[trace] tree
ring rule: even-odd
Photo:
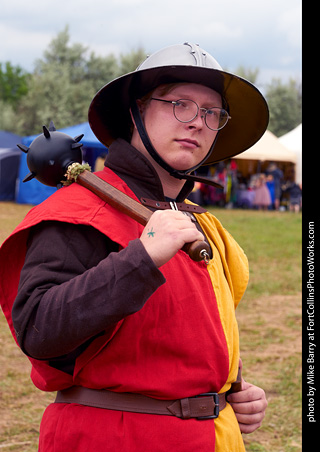
[[[19,128],[17,114],[17,108],[23,97],[27,94],[29,74],[23,70],[20,66],[14,66],[9,62],[3,63],[5,64],[0,63],[0,129],[18,133]]]
[[[98,57],[92,52],[88,61],[87,60],[86,75],[86,79],[90,81],[95,93],[100,89],[100,88],[120,75],[119,72],[119,66],[116,57],[112,54],[105,57]]]
[[[19,127],[17,123],[17,116],[11,104],[7,103],[6,103],[0,99],[0,130],[5,130],[14,133],[18,133]]]
[[[51,42],[43,54],[43,58],[36,61],[35,69],[30,79],[28,95],[22,100],[19,106],[19,120],[20,134],[35,134],[40,132],[43,124],[49,124],[52,119],[57,129],[87,121],[88,106],[97,89],[97,77],[101,82],[106,65],[92,54],[88,62],[86,55],[88,49],[80,44],[69,45],[70,38],[67,26]]]
[[[41,73],[35,72],[30,81],[28,94],[24,97],[20,103],[18,111],[18,123],[21,135],[27,135],[41,133],[42,125],[48,125],[52,119],[58,129],[71,124],[73,120],[71,113],[70,97],[71,89],[68,68],[64,65],[57,66],[55,62],[46,68]]]
[[[249,68],[245,68],[244,66],[240,65],[237,69],[235,73],[241,77],[247,80],[256,85],[257,85],[257,81],[259,74],[259,69],[257,68],[253,69]]]
[[[145,51],[141,46],[137,50],[133,49],[131,53],[125,54],[121,54],[120,57],[120,71],[119,75],[125,74],[133,71],[136,70],[139,65],[146,59],[147,55]]]
[[[271,83],[266,90],[266,97],[269,107],[270,115],[269,130],[277,136],[281,136],[293,129],[302,122],[302,101],[301,86],[295,80],[291,79],[288,84],[284,84],[280,79],[273,79]]]
[[[41,72],[48,67],[52,67],[67,66],[70,70],[70,77],[72,82],[76,83],[82,80],[86,71],[86,62],[85,55],[89,48],[83,46],[82,44],[76,43],[71,46],[69,44],[70,37],[67,25],[64,30],[59,33],[50,43],[47,50],[45,50],[42,59],[37,60],[36,65],[36,71]]]
[[[34,71],[29,80],[28,93],[19,104],[17,125],[20,134],[27,135],[39,133],[43,124],[48,124],[52,119],[57,129],[87,121],[88,108],[96,92],[107,83],[126,72],[134,71],[145,57],[145,53],[142,48],[135,50],[128,54],[121,55],[119,60],[112,54],[105,57],[98,57],[92,52],[88,55],[88,48],[76,43],[71,45],[68,26],[50,42],[48,48],[44,51],[43,58],[37,60]]]
[[[23,96],[27,93],[28,89],[27,84],[28,74],[19,66],[14,66],[9,62],[4,63],[0,63],[0,99],[5,103],[7,103],[14,107],[15,107]]]

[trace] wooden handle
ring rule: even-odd
[[[182,249],[184,251],[189,255],[191,259],[197,262],[204,260],[208,265],[210,258],[210,249],[208,244],[204,241],[196,241],[194,242],[185,244]]]
[[[232,393],[240,392],[242,389],[242,372],[240,367],[239,366],[238,373],[236,381],[231,384],[231,387],[229,391],[227,392]]]
[[[144,226],[147,224],[153,212],[138,202],[89,171],[86,170],[78,175],[76,181],[78,184],[88,189],[110,205],[132,218]],[[210,250],[209,245],[203,241],[196,241],[194,242],[185,244],[182,249],[196,262],[203,260],[208,264]]]
[[[149,220],[153,212],[138,202],[119,190],[89,171],[86,170],[77,176],[76,182],[82,186],[88,189],[95,194],[101,199],[107,202],[108,204],[137,221],[142,225],[145,226]]]

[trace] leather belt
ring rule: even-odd
[[[215,393],[206,393],[193,397],[174,400],[160,400],[138,394],[130,393],[120,393],[104,390],[91,389],[78,386],[74,386],[58,392],[55,403],[74,403],[99,408],[120,411],[126,411],[140,413],[175,416],[182,419],[187,419],[194,418],[200,420],[213,419],[218,417],[220,411],[224,409],[226,405],[226,393],[219,394]]]

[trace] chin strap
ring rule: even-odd
[[[131,111],[137,128],[141,139],[146,149],[153,159],[164,169],[172,176],[180,180],[189,180],[194,182],[198,182],[213,186],[221,189],[225,188],[223,186],[217,183],[206,177],[202,177],[192,174],[198,166],[190,169],[185,172],[176,170],[166,163],[160,156],[154,148],[149,138],[141,117],[137,104],[134,100],[131,105]],[[205,161],[210,153],[211,154],[213,148],[213,144],[208,154],[204,160]]]
[[[213,186],[217,188],[223,189],[224,188],[221,184],[214,182],[211,178],[199,176],[195,174],[188,174],[181,172],[173,170],[173,173],[170,173],[171,175],[172,176],[181,180],[181,179],[190,180],[196,182],[198,182]]]

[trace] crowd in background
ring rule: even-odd
[[[270,163],[264,172],[260,172],[244,177],[238,170],[236,161],[231,160],[226,163],[222,162],[208,169],[208,176],[224,188],[219,188],[198,183],[189,197],[190,200],[202,205],[210,205],[231,208],[242,208],[262,210],[274,210],[299,212],[302,208],[302,186],[298,184],[294,181],[294,177],[285,178],[283,171],[274,163]]]

